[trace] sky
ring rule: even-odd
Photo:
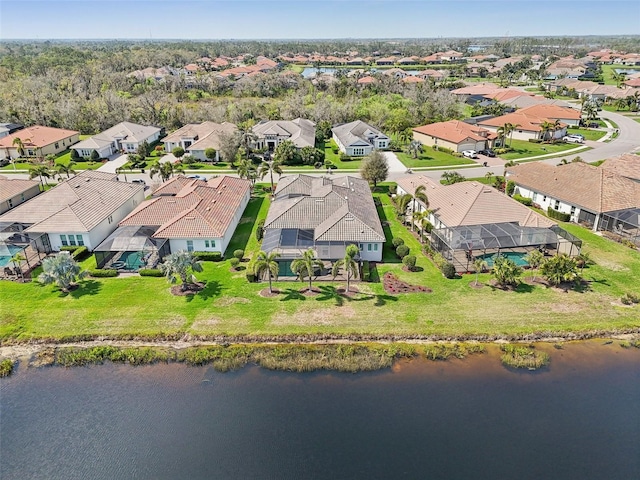
[[[183,0],[65,0],[0,0],[0,39],[291,39],[484,37],[599,35],[640,35],[640,0],[496,0],[492,1],[470,0],[300,0],[292,1],[270,0]]]

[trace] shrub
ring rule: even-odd
[[[394,185],[389,186],[389,187],[388,191],[390,195],[395,195],[397,192],[397,185],[394,184]]]
[[[627,247],[635,250],[636,249],[636,245],[631,240],[627,239],[622,239],[621,242],[621,244]]]
[[[99,160],[100,156],[97,150],[92,150],[90,155],[90,159],[91,161],[95,161]]]
[[[453,279],[456,275],[456,271],[455,267],[452,263],[448,262],[446,262],[442,265],[441,270],[442,274],[448,279]]]
[[[493,150],[496,155],[501,155],[509,152],[510,150],[510,148],[497,148]]]
[[[256,240],[260,242],[263,239],[264,235],[264,226],[265,220],[261,219],[258,223],[256,228],[255,235]]]
[[[407,270],[413,271],[415,267],[416,263],[416,256],[414,255],[407,255],[402,259],[403,265],[409,269]]]
[[[196,251],[195,253],[194,251],[194,256],[200,261],[207,261],[218,262],[222,260],[222,256],[221,252],[214,252]]]
[[[90,253],[86,246],[81,246],[77,248],[71,253],[73,259],[77,261],[81,261],[85,259],[90,256]]]
[[[392,243],[395,249],[401,245],[405,245],[403,244],[405,243],[403,239],[398,237],[396,237],[392,239]]]
[[[314,169],[319,169],[323,167],[323,162],[318,162],[314,163]]]
[[[640,303],[640,296],[631,293],[627,293],[621,297],[621,302],[625,305],[630,305]]]
[[[9,376],[12,374],[15,364],[13,360],[9,359],[5,359],[0,362],[0,378]]]
[[[118,271],[114,269],[90,269],[89,273],[91,277],[100,278],[115,277],[118,275]]]
[[[527,206],[532,206],[533,203],[532,199],[524,197],[518,194],[514,194],[516,195],[513,195],[513,199]]]
[[[241,260],[236,257],[232,257],[230,260],[231,267],[234,269],[236,269],[239,265]]]
[[[257,280],[257,278],[255,274],[249,269],[247,269],[246,276],[247,281],[250,283],[255,283]]]
[[[442,152],[450,154],[458,153],[456,152],[455,152],[451,149],[444,147],[440,147],[436,145],[433,145],[433,150]]]
[[[511,181],[508,181],[505,188],[505,192],[508,196],[512,196],[515,190],[515,182]]]
[[[352,157],[348,155],[345,152],[341,152],[339,157],[341,161],[346,162],[348,162],[352,160]]]
[[[162,271],[158,269],[140,269],[138,272],[140,276],[153,277],[162,277],[163,275]]]
[[[369,261],[363,261],[362,268],[362,273],[361,277],[364,282],[370,282],[371,280],[371,274],[370,265]]]
[[[240,249],[238,249],[233,252],[233,256],[236,258],[240,261],[243,259],[244,255],[244,250]]]
[[[75,252],[76,250],[80,248],[80,246],[61,246],[60,249],[60,251],[67,251],[71,253]]]
[[[396,255],[400,258],[402,259],[403,258],[409,254],[409,247],[405,246],[407,245],[401,244],[403,245],[399,245],[396,249]]]
[[[162,145],[158,145],[153,149],[157,152],[162,152],[164,150],[164,146]]]
[[[529,142],[534,143],[540,143],[543,141],[540,139],[535,138],[532,138],[528,139]]]
[[[556,219],[563,222],[569,222],[571,217],[570,214],[569,214],[561,212],[558,211],[549,206],[547,210],[547,213],[549,217]]]

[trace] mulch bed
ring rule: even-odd
[[[336,291],[338,294],[346,296],[351,297],[359,293],[358,287],[350,286],[348,293],[345,288],[338,288]]]
[[[469,282],[469,286],[472,288],[476,289],[480,289],[484,287],[484,284],[481,282],[479,282],[476,284],[475,280],[471,282]]]
[[[386,272],[383,277],[383,285],[385,292],[394,294],[401,293],[416,293],[420,292],[425,293],[429,293],[433,291],[430,288],[422,286],[414,285],[408,283],[400,280],[396,275],[390,272]]]
[[[271,293],[268,287],[263,289],[259,292],[260,297],[261,296],[267,298],[271,298],[276,296],[280,294],[280,290],[273,288]]]
[[[490,280],[488,284],[492,287],[503,291],[515,291],[518,287],[518,285],[502,285],[497,282],[497,280],[493,279],[491,280]]]
[[[298,290],[298,291],[305,296],[310,297],[312,297],[322,293],[319,289],[315,288],[315,287],[310,290],[308,287]]]
[[[535,280],[530,276],[522,278],[522,281],[527,284],[535,286],[535,285],[548,286],[548,283],[543,277],[539,276],[536,277]]]
[[[182,285],[175,285],[171,287],[171,292],[173,295],[180,296],[194,295],[201,291],[204,288],[205,284],[200,282],[194,283],[189,283],[186,290],[182,290]]]

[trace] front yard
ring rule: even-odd
[[[305,334],[368,335],[408,335],[469,336],[519,335],[535,332],[566,332],[639,328],[639,307],[622,307],[617,300],[626,292],[640,293],[635,279],[640,278],[640,253],[598,236],[579,226],[569,224],[562,226],[584,241],[584,248],[597,263],[583,271],[590,287],[581,292],[525,285],[510,293],[486,286],[480,289],[469,288],[474,274],[447,281],[420,251],[421,244],[397,219],[389,196],[382,191],[376,195],[382,203],[379,209],[387,237],[384,253],[386,263],[377,264],[379,278],[390,271],[406,282],[431,288],[434,293],[387,294],[380,283],[356,283],[359,293],[347,298],[336,291],[344,284],[333,282],[318,283],[321,293],[313,297],[302,296],[298,291],[303,285],[299,282],[276,282],[275,286],[284,292],[272,299],[258,294],[267,284],[246,282],[245,271],[231,271],[229,260],[218,263],[204,262],[204,271],[196,276],[207,285],[197,296],[173,297],[166,279],[134,276],[126,278],[87,279],[74,292],[64,294],[35,282],[24,284],[0,281],[0,294],[3,299],[0,323],[0,341],[41,338],[64,339],[101,335],[113,337],[138,336],[155,338],[188,334],[205,336],[246,334],[267,335]],[[255,238],[256,219],[267,215],[268,197],[259,197],[251,200],[228,252],[244,247],[247,258],[260,248]],[[393,236],[402,237],[417,259],[418,272],[406,272],[395,256],[391,243]],[[481,274],[480,282],[488,282],[490,274]]]
[[[551,144],[547,143],[535,143],[522,140],[513,139],[508,141],[507,143],[512,149],[512,151],[508,153],[500,155],[500,157],[506,160],[513,160],[550,154],[555,153],[561,153],[565,151],[579,148],[583,148],[580,151],[571,153],[577,155],[581,152],[591,148],[582,144],[560,143]]]
[[[432,148],[427,146],[423,146],[423,151],[416,159],[404,152],[395,152],[398,158],[407,168],[434,167],[443,167],[476,164],[473,160],[468,159],[464,157],[458,157],[441,151],[437,151]]]

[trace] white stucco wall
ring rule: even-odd
[[[519,194],[524,197],[532,199],[533,203],[538,205],[545,211],[550,207],[562,213],[571,214],[571,222],[577,222],[581,209],[579,206],[567,202],[524,187],[517,184],[513,194]]]
[[[362,260],[373,261],[382,261],[383,242],[365,242],[360,244],[360,256]]]

